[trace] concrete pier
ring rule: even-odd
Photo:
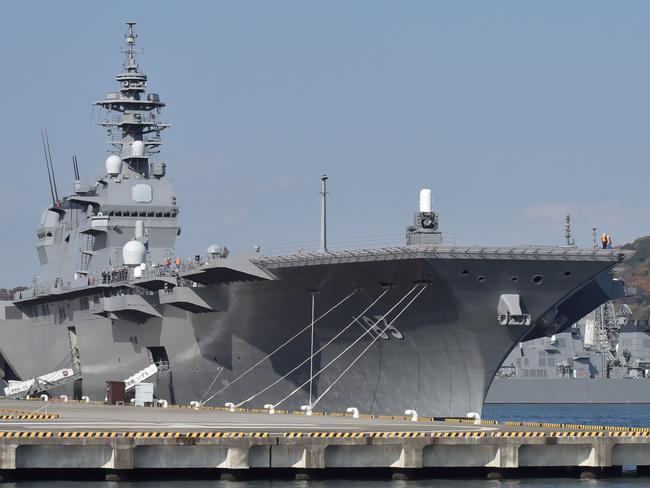
[[[380,472],[397,479],[434,475],[455,476],[477,475],[493,478],[538,475],[561,474],[579,477],[594,477],[620,473],[620,466],[636,466],[639,473],[650,469],[650,430],[596,426],[565,426],[531,423],[478,424],[456,421],[411,421],[406,417],[354,419],[340,415],[327,416],[287,414],[234,413],[206,410],[121,407],[65,403],[48,405],[50,418],[0,421],[0,476],[28,476],[48,470],[58,473],[92,473],[105,475],[109,479],[124,479],[142,472],[164,474],[171,470],[194,472],[198,470],[216,478],[233,479],[243,476],[264,476],[275,471],[300,480],[340,473],[361,475]],[[32,402],[23,402],[22,408],[33,406]]]

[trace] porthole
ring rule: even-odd
[[[461,274],[465,276],[469,275],[469,271],[466,269],[465,269],[461,271]]]
[[[570,271],[565,271],[564,274],[565,277],[570,277],[572,274],[572,272]]]
[[[542,275],[534,275],[531,281],[532,281],[533,284],[538,285],[542,284],[543,280],[544,279]]]
[[[476,278],[478,282],[484,282],[486,278],[486,277],[481,275]]]
[[[511,279],[512,282],[518,282],[519,280],[518,276],[512,276]]]

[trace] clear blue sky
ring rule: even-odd
[[[49,194],[40,143],[40,128],[49,128],[60,187],[69,192],[72,186],[71,154],[78,154],[83,177],[94,178],[101,172],[106,155],[105,132],[92,124],[92,102],[116,88],[114,77],[121,67],[124,21],[138,21],[140,65],[150,78],[149,86],[169,104],[164,115],[171,123],[161,155],[177,188],[183,229],[178,249],[189,256],[213,243],[236,248],[318,239],[319,177],[325,170],[330,177],[330,234],[332,239],[401,234],[417,205],[419,188],[432,187],[442,229],[467,244],[560,244],[565,212],[573,214],[575,236],[579,245],[590,246],[592,225],[612,233],[616,244],[650,233],[650,179],[650,3],[582,1],[445,1],[259,1],[225,2],[5,2],[0,25],[0,54],[2,59],[0,137],[4,175],[0,182],[4,229],[0,248],[5,258],[0,286],[29,284],[37,269],[34,231]]]

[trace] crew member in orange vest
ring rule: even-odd
[[[601,237],[602,249],[607,249],[608,241],[607,236],[604,232]]]

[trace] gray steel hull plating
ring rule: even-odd
[[[582,296],[579,304],[571,304],[571,297],[614,265],[616,261],[585,261],[494,259],[451,259],[421,258],[312,266],[294,266],[273,270],[278,280],[214,285],[201,290],[217,312],[193,314],[170,305],[158,305],[161,316],[138,322],[121,319],[109,319],[78,308],[76,299],[63,303],[71,311],[61,323],[36,324],[30,319],[1,321],[3,339],[0,349],[3,359],[20,378],[27,379],[53,370],[70,356],[68,327],[74,326],[78,337],[83,379],[83,393],[94,399],[104,399],[106,380],[122,380],[151,363],[148,347],[165,347],[172,369],[156,377],[156,396],[178,404],[205,399],[235,380],[260,359],[262,364],[210,400],[210,404],[238,403],[279,379],[310,355],[310,333],[304,333],[272,357],[263,359],[311,321],[311,290],[316,290],[316,317],[356,289],[357,293],[315,325],[315,350],[350,323],[390,285],[390,290],[365,316],[372,320],[383,315],[422,279],[430,284],[394,324],[398,331],[377,340],[361,358],[322,399],[314,410],[340,411],[353,406],[363,412],[400,414],[410,408],[430,417],[463,416],[472,411],[480,412],[492,379],[508,352],[540,323],[526,327],[497,325],[496,309],[501,293],[519,293],[530,316],[537,320],[553,308],[580,309],[586,305]],[[313,382],[313,395],[316,399],[373,340],[375,334],[368,334]],[[309,378],[309,363],[305,365],[244,406],[255,407],[277,402]],[[314,372],[322,368],[363,333],[363,317],[314,359]],[[296,409],[309,402],[307,386],[277,408]],[[608,299],[607,290],[589,293],[591,309]],[[531,279],[535,274],[544,276],[543,284],[535,284]],[[55,393],[72,394],[72,386],[65,386]]]

